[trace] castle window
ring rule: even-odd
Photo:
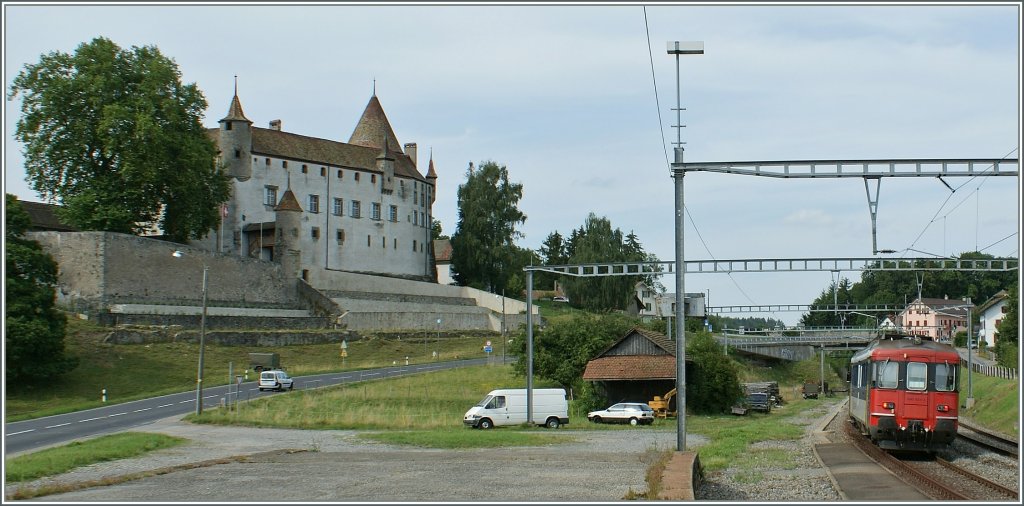
[[[397,250],[397,238],[394,238],[393,241],[393,249]]]
[[[277,203],[277,186],[265,186],[265,197],[264,204],[268,206],[275,206]]]
[[[333,202],[333,206],[332,213],[336,216],[343,216],[343,198],[334,198]]]
[[[308,269],[303,269],[302,272],[302,279],[308,283],[309,273]]]
[[[419,194],[418,193],[414,191],[413,193],[414,197],[414,204],[417,205],[419,204],[419,200],[418,198]]]
[[[367,235],[367,246],[370,247],[371,245],[371,235]]]
[[[225,130],[232,130],[232,124],[229,120],[228,122],[225,122]]]
[[[354,218],[361,218],[361,211],[360,207],[361,207],[360,201],[352,200],[351,205],[350,216]]]
[[[320,173],[321,177],[326,177],[326,167],[321,167],[321,169]]]
[[[354,175],[354,180],[358,182],[360,179],[360,173],[358,172],[357,171]]]
[[[381,205],[377,202],[373,202],[371,205],[371,219],[376,220],[380,220],[381,209]]]
[[[236,149],[234,150],[235,158],[240,158],[241,154],[241,151],[238,149]]]
[[[306,164],[303,164],[301,169],[301,173],[306,174],[308,170]],[[282,162],[284,163],[284,167],[287,167],[286,162]]]
[[[343,172],[340,168],[337,172],[337,177],[338,179],[342,179],[343,177]]]
[[[288,166],[288,162],[286,160],[282,160],[282,166],[283,168],[287,168]],[[303,172],[305,172],[304,170]]]
[[[413,214],[413,223],[418,226],[418,216],[417,212],[414,211]]]
[[[337,229],[336,232],[336,239],[338,244],[343,244],[345,239],[345,234],[343,229]]]
[[[390,214],[389,218],[391,222],[397,222],[397,206],[391,205],[390,208]]]
[[[382,236],[382,248],[385,249],[386,249],[386,237]]]
[[[320,236],[320,231],[319,227],[312,227],[311,232],[311,238],[314,240],[318,240]]]
[[[416,252],[417,244],[417,242],[414,238],[412,248],[413,252]]]
[[[319,213],[319,196],[310,194],[309,197],[309,202],[308,211],[311,213]]]
[[[371,183],[376,183],[376,176],[375,174],[371,174]]]
[[[270,164],[270,158],[268,157],[266,158],[265,159],[265,165],[269,166]]]

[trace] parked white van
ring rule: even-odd
[[[495,426],[516,425],[527,422],[527,389],[498,389],[490,392],[482,401],[468,410],[464,417],[464,424],[474,428],[489,429]],[[565,389],[532,389],[533,397],[532,413],[533,417],[532,423],[550,428],[556,428],[569,423],[568,412],[568,404]]]

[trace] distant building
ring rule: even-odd
[[[280,261],[278,243],[288,240],[287,252],[304,280],[321,269],[390,276],[431,282],[435,280],[431,239],[432,207],[435,197],[437,175],[431,158],[425,175],[418,170],[416,143],[400,145],[376,95],[372,96],[347,142],[285,132],[281,119],[271,120],[268,128],[255,127],[244,113],[236,90],[227,113],[219,122],[219,127],[207,131],[219,147],[219,160],[231,182],[231,198],[222,209],[222,225],[197,245],[226,254]],[[297,213],[294,230],[297,236],[284,239],[278,209],[289,190],[295,198],[286,208]]]
[[[910,303],[899,316],[899,325],[904,331],[915,335],[930,336],[933,340],[946,341],[952,340],[956,333],[966,329],[968,310],[966,302],[954,299],[924,298],[919,298]]]
[[[1005,316],[1008,309],[1007,302],[1009,295],[1007,291],[1001,290],[980,306],[975,311],[979,316],[979,329],[977,334],[979,342],[983,342],[990,346],[994,346],[998,338],[998,325]]]
[[[451,263],[452,247],[449,239],[438,239],[433,241],[433,247],[437,276],[437,281],[439,284],[452,285],[456,284],[451,274]]]
[[[64,223],[57,217],[56,210],[60,208],[58,205],[45,203],[24,201],[19,199],[19,203],[29,216],[30,220],[30,230],[35,231],[77,231],[76,228]]]

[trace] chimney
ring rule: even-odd
[[[269,125],[270,129],[278,131],[281,131],[282,122],[280,119],[270,120]]]
[[[414,167],[417,166],[417,143],[405,143],[404,148],[405,153],[410,159],[413,163]]]

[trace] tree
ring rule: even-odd
[[[568,246],[562,235],[555,230],[547,236],[538,251],[539,256],[543,263],[547,265],[563,265],[568,262],[567,247]],[[535,273],[535,283],[539,286],[545,289],[554,289],[555,280],[559,277],[555,274],[541,271]]]
[[[99,230],[137,234],[156,222],[168,238],[181,242],[202,237],[219,222],[219,206],[229,198],[229,181],[216,167],[217,148],[200,122],[207,102],[195,84],[182,85],[177,63],[161,54],[154,45],[123,50],[110,40],[100,37],[79,45],[74,54],[54,52],[41,56],[39,63],[26,65],[13,81],[8,99],[21,96],[21,115],[14,135],[24,146],[27,181],[45,200],[61,202],[60,219],[82,230]]]
[[[635,235],[624,236],[620,229],[613,229],[610,221],[606,218],[590,213],[581,229],[573,231],[566,249],[569,258],[567,264],[581,264],[601,262],[630,262],[657,261],[656,257],[645,253]],[[626,308],[632,298],[636,282],[643,281],[653,288],[658,286],[653,275],[645,276],[612,276],[581,278],[566,278],[565,283],[566,292],[573,306],[595,311],[620,310]]]
[[[1019,328],[1018,324],[1019,314],[1019,283],[1015,282],[1007,289],[1008,295],[1005,303],[1007,310],[997,326],[998,337],[995,349],[999,364],[1008,367],[1014,368],[1018,367],[1019,343]]]
[[[447,235],[443,234],[441,221],[435,218],[432,221],[432,234],[432,240],[447,239],[451,238]]]
[[[5,355],[5,376],[9,390],[23,383],[36,383],[52,379],[73,369],[79,361],[65,353],[64,345],[66,317],[55,308],[55,286],[57,278],[57,266],[52,257],[44,252],[38,243],[24,237],[29,228],[30,219],[15,196],[7,193],[5,199],[6,212],[5,223],[6,276],[5,281]]]
[[[472,287],[498,293],[508,288],[509,279],[514,272],[514,260],[516,253],[512,241],[523,236],[515,227],[525,222],[527,216],[518,209],[518,203],[522,196],[523,185],[509,182],[507,168],[492,161],[486,161],[477,170],[470,164],[466,176],[466,182],[459,186],[457,193],[458,219],[456,230],[451,239],[453,249],[451,263],[454,278],[459,285]]]
[[[687,338],[687,357],[692,359],[694,371],[692,375],[687,377],[686,394],[687,409],[700,414],[724,413],[730,410],[735,401],[742,397],[743,391],[738,379],[738,372],[734,362],[724,352],[719,344],[707,332],[696,332]]]

